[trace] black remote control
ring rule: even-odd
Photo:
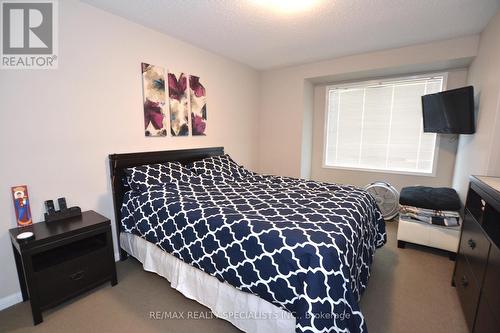
[[[58,200],[59,210],[61,211],[65,211],[67,210],[67,206],[66,199],[63,197],[61,198],[56,199]]]
[[[46,200],[45,202],[45,206],[47,214],[51,214],[55,213],[55,208],[53,200]]]

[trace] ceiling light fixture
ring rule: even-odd
[[[320,0],[253,0],[254,3],[262,7],[268,8],[278,13],[287,14],[293,14],[306,11],[312,8],[320,2]]]

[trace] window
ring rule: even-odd
[[[413,77],[376,82],[363,82],[342,86],[331,86],[327,88],[328,105],[326,121],[324,163],[325,167],[357,169],[403,173],[434,174],[435,151],[437,138],[435,133],[424,133],[421,102],[421,96],[442,91],[445,75],[439,75]]]

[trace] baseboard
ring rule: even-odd
[[[0,310],[2,310],[18,303],[22,302],[22,296],[21,292],[18,292],[5,297],[4,297],[0,299]]]

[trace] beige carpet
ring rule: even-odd
[[[186,313],[190,311],[201,311],[205,314],[209,314],[207,309],[170,288],[168,281],[152,273],[144,272],[137,261],[129,259],[118,264],[119,284],[112,288],[107,285],[76,299],[44,313],[44,322],[34,328],[32,324],[29,302],[21,303],[0,312],[0,332],[189,332],[235,332],[239,331],[227,322],[219,319],[174,319],[160,320],[150,319],[150,312],[159,311],[177,311]],[[361,307],[367,321],[369,332],[375,333],[403,332],[407,333],[418,332],[461,333],[467,331],[455,289],[449,286],[454,264],[441,252],[408,245],[406,249],[396,249],[396,222],[388,222],[387,226],[389,242],[376,252],[371,279],[367,289],[361,300]]]

